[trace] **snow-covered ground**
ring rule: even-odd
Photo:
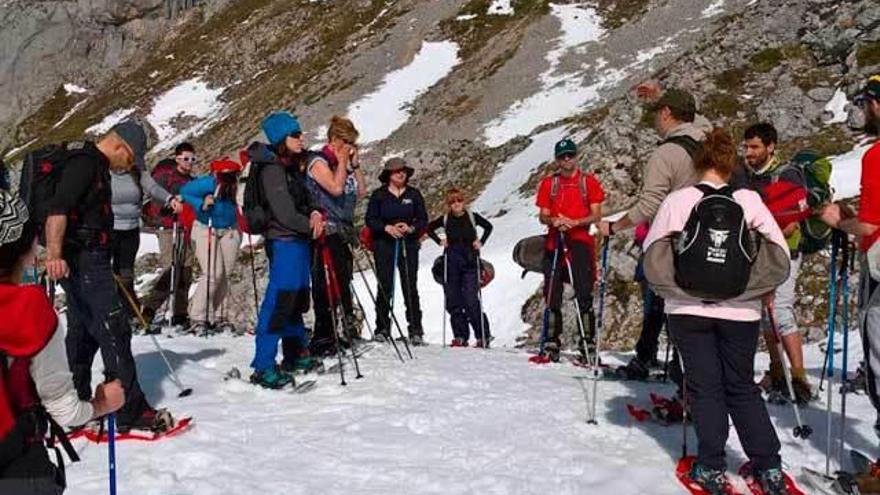
[[[98,136],[103,134],[110,130],[114,126],[124,120],[135,112],[135,108],[126,108],[122,109],[119,109],[106,116],[102,121],[86,129],[84,134],[90,134]]]
[[[262,390],[240,381],[223,381],[224,374],[234,366],[246,373],[253,346],[251,337],[193,337],[159,338],[182,381],[195,392],[182,400],[148,337],[136,337],[133,342],[143,388],[154,405],[170,408],[177,416],[194,415],[197,426],[180,437],[152,444],[124,443],[117,444],[118,493],[199,495],[259,493],[274,494],[571,494],[594,493],[671,495],[685,493],[673,477],[673,466],[680,453],[681,428],[633,422],[625,411],[625,404],[648,405],[648,391],[673,394],[672,385],[604,382],[599,386],[598,425],[586,425],[588,386],[583,370],[566,364],[539,366],[528,364],[526,353],[510,349],[443,349],[436,345],[416,350],[417,359],[401,365],[389,347],[377,347],[359,360],[365,377],[340,388],[338,374],[319,376],[316,390],[300,395]],[[768,407],[783,445],[783,461],[794,474],[803,466],[824,469],[825,425],[824,403],[820,401],[801,411],[816,433],[807,441],[793,439],[794,416],[790,407]],[[68,466],[69,495],[107,494],[107,446],[74,442],[84,461]],[[871,430],[874,414],[864,394],[848,397],[847,445],[873,454],[878,441]],[[807,347],[808,369],[815,384],[823,356],[817,346]],[[733,428],[727,458],[734,470],[745,459]],[[860,340],[852,333],[850,369],[860,360]],[[696,438],[689,429],[689,444],[693,453]],[[626,356],[606,356],[607,361],[621,362]],[[759,356],[759,370],[766,366],[766,356]],[[834,412],[834,429],[840,416]]]
[[[199,77],[183,81],[158,97],[154,102],[151,110],[145,119],[156,129],[158,140],[153,149],[154,153],[174,146],[178,142],[192,136],[197,135],[219,116],[224,106],[219,99],[225,88],[212,88]],[[181,124],[181,119],[185,119],[185,123]]]
[[[560,35],[556,40],[556,47],[547,53],[546,59],[551,66],[538,77],[542,87],[539,92],[514,104],[485,127],[484,137],[488,146],[498,146],[519,135],[526,135],[542,125],[558,121],[581,111],[591,103],[600,100],[600,90],[624,79],[624,73],[610,68],[600,73],[597,60],[597,78],[586,86],[580,73],[559,72],[559,68],[562,58],[570,51],[576,50],[588,43],[598,41],[605,32],[601,25],[602,20],[593,7],[577,4],[550,4],[552,13],[558,20],[560,27]]]
[[[408,120],[410,113],[409,107],[416,98],[442,79],[459,63],[458,53],[459,47],[457,43],[448,41],[424,42],[419,51],[407,66],[387,74],[381,86],[374,92],[365,96],[351,105],[348,110],[348,115],[361,129],[360,141],[365,144],[385,139]]]

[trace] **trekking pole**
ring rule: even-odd
[[[844,445],[845,441],[846,409],[846,404],[847,388],[845,384],[847,377],[848,360],[849,312],[849,274],[850,266],[853,257],[848,239],[844,239],[842,249],[841,269],[842,287],[842,303],[843,311],[842,320],[843,346],[840,378],[841,410],[840,428],[838,450],[838,466],[843,466]]]
[[[827,376],[829,384],[827,391],[827,424],[826,447],[826,458],[825,475],[830,476],[831,451],[833,394],[831,385],[834,371],[833,361],[834,357],[834,334],[836,322],[836,312],[837,306],[836,301],[837,283],[836,285],[837,272],[836,261],[840,242],[840,238],[836,230],[832,235],[830,274],[829,282],[830,284],[828,320],[828,338],[826,364],[827,364]]]
[[[377,296],[372,291],[360,264],[360,263],[355,256],[355,263],[370,297],[372,299],[374,306],[378,313],[378,305]],[[368,260],[368,264],[370,264],[374,274],[376,274],[377,280],[377,291],[382,291],[382,285],[378,281],[378,273],[375,266],[369,257],[369,253],[364,252],[364,253]],[[399,349],[395,341],[392,337],[391,340],[392,346],[401,362],[401,363],[405,363],[403,356]],[[391,318],[393,322],[399,329],[400,327],[395,315],[391,311]]]
[[[481,263],[480,250],[475,250],[476,262],[476,281],[478,294],[480,326],[480,341],[482,342],[483,350],[488,349],[488,343],[485,337],[485,329],[482,294],[482,284],[481,286],[482,276]]]
[[[185,397],[192,394],[192,388],[185,388],[174,369],[173,369],[155,335],[150,333],[151,339],[170,373],[173,382],[180,390],[178,397]],[[117,275],[113,273],[113,277],[117,285],[125,296],[130,305],[134,308],[135,314],[142,324],[146,326],[145,318],[141,310],[134,303],[133,297],[125,286],[121,278]]]
[[[607,238],[603,244],[601,259],[601,267],[599,293],[599,307],[598,316],[595,334],[596,340],[595,354],[592,373],[593,377],[593,388],[591,410],[591,419],[590,424],[597,424],[597,413],[598,385],[600,374],[600,353],[602,338],[602,334],[604,330],[604,303],[607,284],[607,272],[608,254],[610,243]]]
[[[403,295],[408,326],[412,325],[413,316],[411,309],[411,304],[413,296],[411,292],[414,289],[411,285],[407,252],[407,246],[405,238],[402,242],[398,240],[398,245],[402,246],[400,250],[402,252],[403,270],[403,279],[401,285],[401,291]],[[404,339],[405,347],[409,348],[408,338]],[[395,260],[396,265],[397,260]]]
[[[328,301],[328,305],[330,306],[332,330],[339,366],[341,386],[347,386],[345,378],[344,369],[342,358],[342,350],[337,328],[336,314],[333,293],[331,286],[330,272],[328,260],[329,252],[324,237],[319,240],[319,246],[324,272],[324,280],[325,290]]]
[[[545,288],[544,314],[543,312],[541,339],[539,343],[539,352],[538,356],[545,357],[545,345],[549,335],[549,330],[551,310],[550,308],[557,269],[558,257],[560,249],[559,243],[557,243],[554,251],[549,280],[546,282],[550,284]]]
[[[364,323],[368,330],[371,339],[375,338],[374,337],[374,333],[368,319],[366,315],[365,309],[354,286],[353,282],[350,283],[350,289],[354,297],[355,301],[359,308],[363,317]]]
[[[207,339],[209,330],[213,325],[213,306],[211,296],[212,248],[212,234],[213,236],[212,219],[210,215],[208,218],[207,244],[206,281],[206,314],[207,324],[203,336]]]
[[[688,448],[687,445],[687,428],[688,406],[688,399],[687,376],[684,365],[682,353],[679,351],[677,354],[678,359],[682,372],[682,384],[681,388],[682,396],[682,458],[687,457]]]
[[[166,321],[169,325],[173,318],[174,308],[174,303],[176,299],[177,285],[177,275],[176,270],[179,238],[178,229],[179,225],[177,216],[175,214],[172,226],[172,242],[171,255],[170,278],[170,285],[169,298],[167,304],[166,317]]]
[[[446,339],[447,317],[447,289],[448,269],[447,250],[448,248],[444,247],[443,256],[443,310],[442,336],[443,348],[445,349],[447,345]]]
[[[400,247],[401,242],[398,238],[395,242],[395,247],[393,259],[392,280],[389,303],[391,315],[394,315],[394,306],[395,284],[396,275],[398,267]],[[401,339],[411,360],[414,358],[409,345],[408,337],[403,334],[401,326],[398,324],[397,326]],[[405,300],[405,310],[407,318],[407,323],[410,324],[410,316],[409,312],[408,301]],[[406,273],[406,254],[405,243],[404,245],[403,254],[404,270]],[[408,289],[404,291],[404,298],[406,299]]]
[[[109,485],[110,495],[117,495],[116,468],[116,417],[115,413],[108,414],[108,456],[109,478]]]
[[[255,257],[256,256],[253,245],[252,241],[252,237],[250,233],[247,233],[248,242],[249,248],[251,252],[251,261],[250,261],[252,276],[252,281],[254,297],[255,319],[255,325],[259,318],[259,298],[258,293],[256,276]]]
[[[663,380],[664,384],[668,382],[669,375],[669,371],[670,351],[672,347],[671,337],[669,332],[668,325],[663,324],[666,328],[666,333],[667,337],[664,362]],[[663,317],[665,321],[665,314]]]
[[[339,320],[344,320],[344,309],[342,303],[341,286],[339,282],[335,265],[329,246],[325,245],[327,260],[327,264],[329,268],[330,279],[329,283],[328,290],[332,289],[335,302],[332,307],[337,309],[334,312],[334,318],[337,322],[337,326]],[[342,332],[349,340],[353,362],[356,370],[356,379],[363,379],[359,366],[357,351],[357,345],[355,341],[355,336],[349,332],[347,328],[343,327]],[[343,317],[336,319],[340,314]]]
[[[773,303],[767,305],[767,313],[777,349],[780,355],[780,360],[789,394],[792,399],[791,403],[792,405],[797,424],[793,431],[793,437],[805,440],[809,438],[813,432],[812,428],[803,422],[800,413],[795,397],[791,372],[789,365],[785,360],[790,359],[785,352],[775,317],[775,309]]]

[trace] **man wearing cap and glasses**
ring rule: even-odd
[[[543,179],[539,186],[536,202],[541,223],[550,227],[546,237],[544,262],[545,297],[552,316],[543,347],[551,361],[558,361],[563,329],[563,320],[561,310],[564,280],[570,283],[574,289],[581,314],[577,316],[583,324],[587,342],[579,344],[585,357],[595,351],[595,318],[593,308],[592,288],[595,278],[595,241],[589,230],[590,226],[601,218],[601,208],[605,193],[596,177],[579,169],[577,162],[577,146],[571,139],[564,139],[556,143],[554,153],[557,169],[556,173]]]
[[[152,320],[158,308],[167,301],[172,289],[175,293],[171,324],[186,329],[190,323],[188,313],[188,296],[192,278],[192,268],[194,264],[194,256],[188,242],[184,242],[184,238],[189,238],[189,226],[182,225],[175,211],[155,201],[150,209],[153,213],[147,221],[156,226],[156,234],[159,242],[160,256],[160,264],[163,271],[148,294],[144,298],[142,311],[148,322]],[[160,161],[153,170],[152,176],[156,183],[175,196],[179,196],[181,187],[193,179],[191,172],[197,161],[194,145],[184,141],[175,147],[174,157]],[[174,246],[174,234],[175,220],[177,220],[177,234],[178,246]],[[171,280],[172,262],[176,262],[174,281]],[[174,250],[182,251],[175,260]],[[170,287],[172,282],[176,284],[175,288]]]
[[[858,212],[854,212],[844,205],[834,203],[823,209],[821,217],[828,225],[860,238],[861,264],[859,308],[859,314],[867,373],[866,387],[872,403],[878,413],[875,431],[880,437],[880,290],[880,241],[880,189],[880,141],[876,141],[862,157],[861,184]],[[862,127],[867,134],[877,137],[880,133],[880,75],[873,75],[854,99],[853,111],[864,114],[859,119],[849,119],[856,127]]]
[[[117,418],[120,431],[139,428],[160,430],[171,421],[167,413],[159,414],[149,405],[138,384],[136,368],[130,345],[131,331],[118,297],[112,272],[109,239],[114,221],[111,205],[110,172],[130,170],[136,166],[143,167],[148,138],[142,123],[132,119],[118,124],[96,143],[87,142],[81,143],[82,152],[69,154],[58,180],[54,197],[50,201],[45,228],[47,254],[46,267],[49,278],[60,281],[68,298],[68,330],[66,341],[69,362],[80,400],[88,400],[91,396],[91,368],[96,353],[100,350],[107,378],[120,380],[126,393],[126,401]]]
[[[636,90],[638,97],[648,105],[647,110],[654,114],[654,127],[662,140],[649,158],[643,170],[642,185],[635,202],[621,218],[614,222],[603,221],[597,225],[603,236],[609,236],[651,221],[668,193],[696,184],[698,176],[694,168],[694,158],[711,125],[706,119],[696,114],[696,103],[691,93],[673,87],[661,93],[661,88],[655,81],[641,84]],[[625,377],[631,379],[647,379],[650,366],[655,365],[660,333],[665,320],[662,299],[645,286],[645,300],[651,302],[646,312],[641,336],[636,346],[636,356],[629,364],[620,370]],[[677,360],[673,360],[673,379],[679,377]]]

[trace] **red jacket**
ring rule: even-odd
[[[166,159],[159,162],[154,169],[152,173],[152,178],[163,188],[175,196],[179,194],[181,187],[192,179],[193,176],[182,174],[178,171],[176,163],[173,159]],[[144,206],[144,212],[145,222],[149,225],[157,227],[170,228],[173,226],[174,215],[170,210],[165,209],[163,205],[155,201],[151,201]]]

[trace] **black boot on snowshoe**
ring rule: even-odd
[[[544,352],[548,359],[552,362],[559,362],[560,358],[560,351],[559,344],[555,342],[547,342],[544,347]]]
[[[390,333],[377,331],[374,335],[373,340],[374,342],[381,343],[386,343],[390,341],[391,339]]]
[[[787,487],[784,472],[779,468],[771,468],[758,473],[758,479],[763,489],[765,495],[790,495],[790,492]]]
[[[426,344],[422,335],[418,334],[416,335],[412,335],[409,339],[412,346],[425,346]]]
[[[650,371],[646,364],[641,361],[638,357],[633,357],[627,365],[617,368],[617,372],[620,377],[626,380],[643,381],[648,379],[650,375]]]
[[[276,390],[284,387],[293,382],[293,376],[290,374],[284,373],[273,367],[261,372],[256,371],[252,374],[249,379],[251,383],[258,385],[264,388]]]
[[[136,418],[132,421],[123,423],[121,421],[117,426],[118,432],[125,433],[133,429],[150,431],[156,433],[162,433],[174,427],[175,421],[169,411],[163,408],[158,410],[150,408],[145,410]]]
[[[691,480],[705,490],[708,495],[728,495],[729,484],[724,471],[717,469],[713,469],[702,465],[695,462],[689,474]]]

